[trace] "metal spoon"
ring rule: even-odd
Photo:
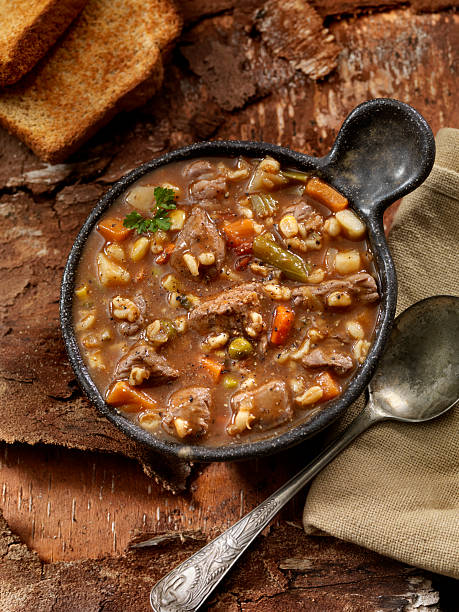
[[[396,319],[387,346],[376,373],[370,385],[368,401],[364,409],[347,428],[313,461],[257,507],[218,537],[162,578],[151,590],[150,602],[154,612],[192,612],[198,609],[250,544],[283,506],[353,440],[372,425],[380,421],[391,420],[413,423],[428,421],[441,415],[457,404],[459,395],[459,297],[439,296],[420,301],[406,310]]]

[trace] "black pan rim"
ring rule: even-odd
[[[353,193],[337,181],[331,169],[338,146],[343,146],[346,136],[341,129],[332,149],[326,157],[314,158],[281,146],[260,141],[222,140],[195,143],[167,153],[137,167],[118,180],[99,201],[85,221],[71,249],[63,274],[60,299],[60,323],[67,353],[78,381],[86,395],[102,414],[129,437],[154,451],[183,460],[204,462],[242,460],[269,455],[291,447],[320,432],[345,413],[347,409],[364,391],[372,378],[390,332],[395,315],[397,299],[397,277],[384,234],[383,213],[387,206],[422,183],[430,172],[434,160],[435,146],[430,128],[423,118],[411,107],[397,100],[377,99],[361,104],[352,111],[343,125],[349,124],[359,111],[370,112],[386,109],[403,112],[408,115],[423,138],[424,150],[422,165],[416,178],[406,183],[389,197],[375,203],[372,209],[360,206]],[[288,429],[282,433],[253,442],[237,442],[217,447],[177,443],[150,434],[107,405],[94,384],[81,358],[72,324],[72,310],[75,272],[88,235],[101,216],[128,187],[147,173],[172,162],[207,156],[235,157],[242,154],[251,157],[261,157],[267,154],[272,155],[282,163],[301,170],[314,172],[348,197],[351,207],[367,225],[369,242],[376,263],[381,300],[374,340],[364,364],[359,367],[344,392],[335,400],[331,401],[309,419]]]
[[[238,156],[259,157],[265,154],[273,155],[282,162],[300,170],[316,172],[319,176],[323,174],[320,164],[315,164],[314,159],[270,143],[246,141],[212,141],[193,144],[171,152],[141,165],[120,179],[101,199],[89,215],[72,246],[63,275],[60,303],[60,316],[61,328],[68,356],[79,383],[86,395],[101,413],[131,438],[154,450],[188,460],[209,462],[214,461],[239,460],[268,455],[291,447],[324,429],[340,416],[361,394],[368,385],[385,344],[395,312],[397,291],[395,271],[385,239],[381,221],[366,219],[369,241],[378,271],[379,282],[382,296],[375,338],[364,364],[360,367],[343,393],[337,399],[330,402],[308,420],[276,436],[248,443],[238,442],[218,447],[177,443],[153,436],[107,405],[93,382],[81,356],[72,325],[72,310],[75,274],[86,239],[100,218],[111,205],[129,186],[147,173],[170,163],[205,156]]]

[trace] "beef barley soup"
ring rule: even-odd
[[[93,380],[109,404],[152,434],[189,443],[216,446],[272,436],[304,420],[341,394],[368,352],[377,320],[379,297],[364,225],[348,206],[347,199],[316,177],[283,167],[271,156],[261,160],[240,157],[199,159],[171,163],[144,176],[110,207],[88,238],[77,271],[73,318],[80,350]]]

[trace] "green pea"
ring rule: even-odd
[[[223,381],[223,385],[225,389],[232,389],[236,388],[239,384],[239,381],[233,376],[229,374],[224,376]]]
[[[232,340],[228,348],[228,354],[231,359],[243,359],[249,356],[253,352],[253,347],[249,341],[243,337],[239,337]]]

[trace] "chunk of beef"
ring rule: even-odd
[[[115,370],[115,376],[120,379],[129,378],[131,374],[132,368],[136,367],[146,369],[148,374],[145,378],[149,384],[160,385],[171,381],[179,377],[180,373],[169,365],[165,358],[155,352],[153,348],[146,343],[142,342],[137,342],[119,361]]]
[[[131,323],[131,322],[124,321],[117,324],[119,332],[123,335],[130,337],[134,336],[139,333],[142,327],[142,319],[138,319],[137,321]]]
[[[210,202],[212,203],[227,192],[227,179],[223,176],[217,176],[214,178],[209,178],[207,179],[203,178],[191,184],[190,189],[190,194],[195,201],[204,202]]]
[[[375,302],[379,300],[379,294],[375,278],[368,273],[362,272],[349,276],[348,279],[352,284],[352,291],[358,298],[360,300],[364,302]]]
[[[263,430],[269,429],[287,421],[292,418],[293,412],[289,400],[289,396],[285,382],[278,380],[272,380],[252,391],[241,391],[232,396],[231,405],[233,412],[233,422],[227,428],[229,434],[234,435],[248,429],[257,428]]]
[[[189,270],[183,259],[184,253],[190,253],[196,258],[202,253],[212,252],[215,256],[215,261],[214,266],[220,271],[225,257],[225,243],[212,219],[209,216],[202,208],[195,206],[177,237],[175,248],[170,258],[170,263],[176,270],[185,275],[190,276]]]
[[[181,438],[188,436],[201,436],[207,433],[210,419],[211,396],[210,389],[203,387],[186,387],[172,394],[169,400],[168,407],[168,412],[164,418],[163,422],[166,427],[173,435],[177,435]]]
[[[184,169],[183,174],[188,178],[194,180],[194,179],[203,177],[208,178],[215,176],[217,172],[216,166],[209,161],[203,160],[196,160],[192,162]]]
[[[295,305],[303,304],[314,309],[323,304],[327,296],[334,291],[345,291],[349,293],[359,301],[368,303],[378,301],[379,295],[375,279],[368,272],[360,272],[341,279],[335,279],[323,282],[316,285],[305,285],[297,287],[293,291],[293,299]]]
[[[315,211],[313,207],[304,201],[300,200],[294,205],[286,209],[284,213],[289,213],[295,217],[300,224],[301,222],[306,232],[313,231],[319,231],[322,229],[324,221],[323,217]]]
[[[228,190],[227,179],[215,165],[208,161],[204,160],[196,160],[188,165],[184,171],[185,177],[192,181],[189,187],[189,193],[192,200],[199,202],[203,206],[214,205],[216,200],[223,196]]]
[[[337,279],[324,282],[312,287],[313,295],[319,296],[323,296],[335,291],[346,291],[353,295],[359,300],[363,302],[374,302],[380,300],[375,278],[366,272],[360,272],[348,276],[342,279]]]
[[[258,283],[245,283],[224,291],[202,302],[193,309],[189,315],[189,320],[190,326],[200,331],[212,330],[239,331],[244,331],[246,326],[250,324],[249,313],[260,307],[260,296],[262,284]]]
[[[284,214],[290,214],[294,216],[299,222],[303,222],[311,217],[316,214],[314,208],[306,202],[299,200],[293,205],[284,210]]]
[[[318,346],[302,357],[301,362],[306,368],[323,368],[328,367],[333,369],[339,374],[343,374],[354,368],[354,363],[352,358],[349,354],[344,352],[339,342],[330,339],[323,342]]]

